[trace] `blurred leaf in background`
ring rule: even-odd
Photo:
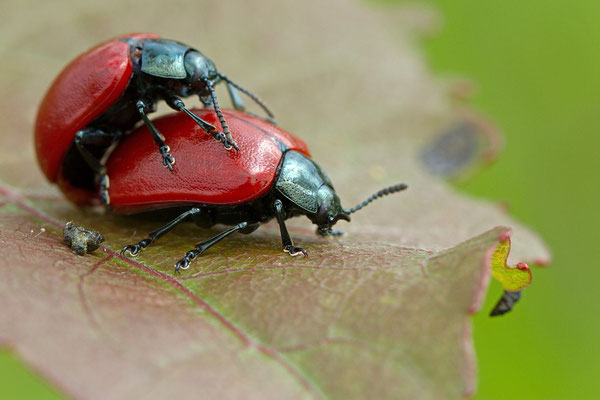
[[[419,2],[439,10],[444,26],[428,42],[426,47],[433,69],[448,77],[467,77],[472,79],[476,88],[473,104],[496,121],[506,136],[506,150],[496,164],[457,186],[468,193],[505,202],[512,213],[538,230],[548,242],[553,252],[553,266],[534,275],[534,284],[527,288],[515,312],[503,318],[490,321],[483,313],[475,317],[475,337],[480,379],[477,399],[597,399],[600,395],[597,379],[600,366],[600,303],[597,298],[597,283],[600,279],[600,268],[596,254],[597,228],[600,224],[600,180],[597,175],[600,170],[600,59],[599,42],[600,1],[588,0],[569,2],[550,0],[542,2],[507,0],[502,2],[459,0],[430,0]],[[497,299],[488,297],[487,308]],[[397,5],[404,1],[388,1]]]

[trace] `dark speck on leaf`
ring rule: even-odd
[[[101,243],[106,239],[99,232],[92,230],[87,230],[77,226],[74,222],[70,221],[65,224],[63,231],[63,237],[65,244],[70,247],[73,253],[80,255],[84,255],[97,249]]]

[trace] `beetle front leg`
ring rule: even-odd
[[[307,251],[300,247],[294,246],[291,238],[285,224],[285,217],[281,200],[277,199],[274,203],[274,207],[278,224],[279,224],[283,247],[283,252],[288,252],[292,256],[297,256],[302,254],[307,257]]]
[[[318,235],[323,236],[340,236],[344,235],[344,232],[339,230],[335,230],[328,227],[323,228],[319,227],[316,232]]]
[[[170,153],[170,149],[168,145],[166,145],[164,136],[159,132],[149,119],[146,114],[147,110],[151,109],[149,105],[142,100],[139,100],[136,104],[139,113],[144,123],[149,130],[155,143],[158,145],[161,156],[163,161],[163,165],[173,172],[173,166],[175,163],[175,159]]]
[[[220,109],[212,81],[206,78],[205,77],[204,81],[206,85],[209,90],[213,105],[216,113],[218,117],[225,136],[224,144],[226,149],[234,148],[239,151],[239,148],[233,139],[228,125]]]

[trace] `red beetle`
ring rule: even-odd
[[[244,107],[236,89],[250,96],[272,117],[270,112],[259,99],[218,71],[212,62],[198,51],[186,45],[175,41],[163,39],[154,34],[143,33],[125,35],[108,41],[82,54],[68,65],[59,75],[49,89],[40,106],[35,127],[35,143],[39,162],[44,173],[49,180],[58,184],[71,200],[79,204],[87,204],[94,198],[95,177],[102,175],[104,158],[121,137],[129,132],[138,121],[142,120],[160,153],[159,161],[171,170],[175,160],[163,136],[147,117],[147,113],[154,111],[156,101],[165,100],[170,107],[183,112],[203,130],[223,142],[226,148],[237,147],[219,107],[213,86],[220,81],[226,82],[234,107],[243,111]],[[217,131],[215,127],[217,120],[210,123],[190,112],[179,97],[197,95],[204,104],[214,107],[223,133]]]
[[[182,161],[175,166],[174,173],[170,173],[156,163],[158,157],[144,125],[125,138],[109,159],[106,168],[110,184],[102,198],[106,200],[107,209],[117,214],[130,214],[152,211],[171,212],[179,216],[136,244],[125,246],[122,251],[135,254],[168,232],[178,223],[191,216],[200,227],[207,227],[220,223],[234,226],[212,238],[200,243],[175,265],[176,270],[188,268],[191,260],[217,242],[234,232],[249,233],[257,229],[259,225],[275,217],[279,223],[284,251],[293,256],[307,253],[304,249],[294,246],[286,228],[285,219],[304,214],[317,226],[317,233],[324,235],[338,235],[331,227],[340,219],[350,221],[349,215],[379,197],[405,189],[407,185],[401,184],[381,190],[351,210],[343,208],[330,180],[321,168],[311,160],[306,144],[299,138],[263,120],[241,112],[228,110],[224,112],[229,122],[230,128],[239,143],[247,151],[222,153],[216,142],[206,137],[198,138],[197,127],[191,120],[179,114],[170,115],[154,120],[155,126],[169,135],[172,148]],[[192,110],[195,115],[214,124],[219,117],[213,110]]]

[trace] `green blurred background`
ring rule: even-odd
[[[508,0],[501,1],[422,0],[439,9],[444,21],[443,30],[424,44],[432,67],[438,75],[471,77],[478,87],[473,102],[475,107],[492,117],[506,134],[506,150],[496,164],[457,186],[467,193],[508,203],[512,214],[541,233],[553,251],[554,261],[550,268],[534,270],[534,281],[513,313],[492,320],[486,315],[501,292],[499,285],[492,284],[484,311],[475,317],[474,332],[479,365],[479,389],[476,399],[600,399],[600,389],[597,381],[600,370],[600,306],[595,294],[600,276],[600,267],[592,254],[600,215],[595,206],[600,203],[599,171],[600,131],[598,121],[600,90],[600,2],[593,0],[570,2],[547,0],[543,2]],[[7,351],[0,351],[0,398],[46,399],[61,398],[60,394],[29,371]],[[374,0],[383,3],[395,3],[403,0]]]
[[[597,207],[600,202],[599,156],[600,142],[599,116],[600,108],[600,4],[597,0],[495,1],[429,0],[430,4],[437,6],[444,18],[444,27],[440,34],[427,42],[427,53],[433,69],[439,74],[458,74],[473,78],[478,88],[472,104],[496,121],[506,135],[506,149],[496,164],[457,186],[470,194],[508,202],[512,214],[540,233],[553,251],[553,264],[545,269],[535,269],[533,282],[514,312],[501,318],[489,319],[484,311],[475,317],[474,333],[480,373],[477,399],[600,399],[599,375],[600,371],[600,307],[597,294],[600,268],[595,251],[600,216]],[[499,285],[492,285],[484,309],[487,313],[500,291]]]

